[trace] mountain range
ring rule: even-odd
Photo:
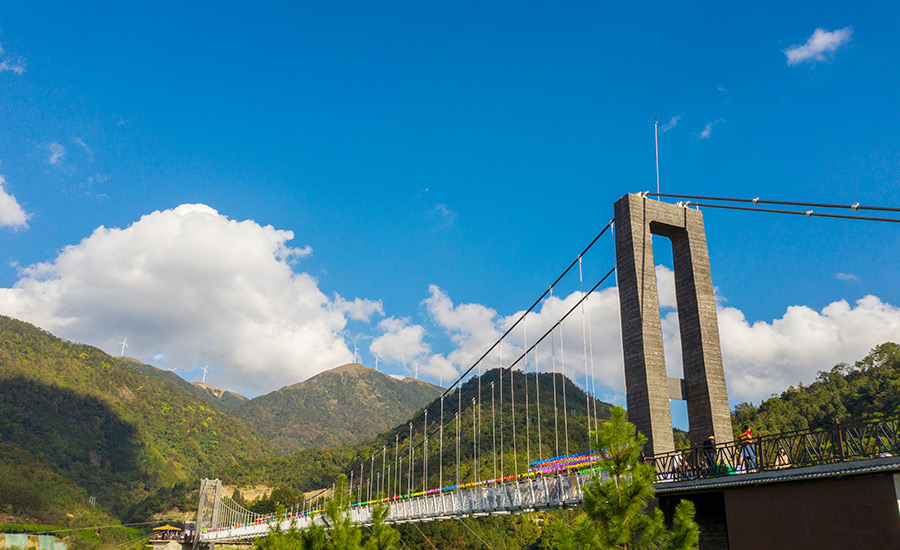
[[[264,459],[314,445],[354,444],[396,424],[441,393],[438,387],[412,379],[399,380],[357,364],[347,365],[252,400],[207,384],[187,382],[173,373],[128,357],[115,358],[94,347],[65,341],[31,324],[0,315],[0,513],[30,521],[66,523],[101,510],[120,519],[142,518],[171,506],[191,509],[190,494],[200,477],[214,477],[227,466]],[[87,505],[96,496],[97,508]]]

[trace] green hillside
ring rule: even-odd
[[[740,429],[745,423],[761,434],[829,427],[837,420],[845,421],[880,416],[892,416],[900,414],[900,345],[888,342],[876,347],[864,358],[851,365],[842,363],[835,366],[830,371],[820,371],[815,382],[807,386],[790,387],[779,395],[762,401],[758,407],[750,403],[740,403],[733,412],[733,424],[736,439]]]
[[[34,470],[56,472],[62,477],[58,487],[72,485],[71,497],[96,496],[98,507],[119,518],[153,512],[154,502],[163,505],[160,495],[172,496],[172,487],[180,483],[192,488],[200,475],[210,476],[226,465],[266,455],[270,447],[242,423],[214,409],[209,404],[166,380],[148,377],[93,347],[67,342],[29,324],[0,315],[0,439],[9,453],[21,462],[39,461]],[[32,517],[54,510],[52,499],[36,500],[27,508]],[[9,492],[0,490],[0,509],[22,503]]]
[[[306,448],[321,447],[335,447],[359,442],[391,428],[409,417],[440,394],[442,390],[436,386],[409,378],[400,380],[358,364],[348,364],[322,373],[305,381],[253,399],[237,409],[235,415],[270,441],[279,452],[286,455]]]
[[[540,375],[540,396],[536,388],[534,375],[528,374],[527,386],[531,424],[527,426],[524,411],[526,384],[525,376],[519,371],[514,374],[516,414],[512,416],[508,392],[504,394],[504,422],[500,425],[499,388],[495,388],[497,424],[492,427],[490,385],[492,381],[499,387],[499,369],[486,371],[481,377],[482,398],[479,406],[471,407],[472,398],[478,401],[479,379],[475,377],[463,384],[461,396],[451,393],[444,399],[444,480],[456,480],[455,429],[455,414],[460,400],[463,406],[460,437],[461,474],[464,482],[473,480],[473,414],[481,413],[475,419],[479,466],[483,478],[494,474],[494,440],[497,444],[497,468],[509,473],[527,471],[529,455],[532,460],[566,454],[564,406],[564,394],[568,413],[569,449],[572,454],[587,449],[587,395],[566,377],[546,373]],[[296,490],[309,491],[331,485],[339,474],[358,469],[361,461],[368,459],[372,452],[386,445],[392,450],[399,437],[401,453],[408,453],[409,416],[390,429],[362,443],[333,448],[306,449],[288,457],[273,457],[237,464],[223,470],[221,474],[226,483],[240,486],[259,483]],[[440,416],[440,400],[436,399],[416,410],[413,439],[417,454],[421,457],[423,420],[418,414],[427,407],[429,411],[429,434],[437,429]],[[440,478],[440,433],[433,433],[429,440],[429,457],[430,486],[436,486]],[[609,419],[610,405],[598,400],[591,403],[592,411],[595,403],[599,419]],[[540,400],[541,449],[537,446],[538,396]],[[510,387],[509,375],[505,373],[503,383],[506,388]],[[531,436],[531,445],[525,445],[526,430]],[[513,424],[518,438],[513,442]],[[499,451],[502,447],[502,464]],[[557,441],[557,426],[560,435]]]
[[[116,357],[144,375],[162,379],[170,382],[182,389],[204,400],[217,409],[230,414],[249,400],[246,397],[237,393],[225,390],[209,385],[198,382],[191,383],[183,379],[174,372],[169,370],[165,370],[142,362],[131,357]]]

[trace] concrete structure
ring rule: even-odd
[[[660,483],[655,486],[660,507],[670,519],[676,505],[683,499],[693,501],[696,511],[696,519],[701,529],[699,550],[756,550],[814,548],[829,549],[859,548],[900,549],[900,472],[900,457],[887,457],[827,464],[786,470],[777,470],[676,483]]]
[[[730,441],[733,437],[722,362],[713,289],[702,214],[696,210],[648,199],[642,195],[628,194],[615,203],[615,234],[627,401],[629,420],[649,439],[644,451],[650,454],[671,452],[674,448],[669,398],[686,399],[692,447],[698,446],[710,435],[715,435],[717,441]],[[673,249],[676,295],[683,357],[684,379],[670,382],[666,372],[652,241],[652,234],[670,238]]]

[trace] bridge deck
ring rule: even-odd
[[[592,472],[568,473],[451,491],[392,501],[387,523],[419,522],[479,516],[507,514],[576,507],[583,501],[582,487],[591,480]],[[654,485],[659,495],[709,491],[729,487],[750,486],[769,483],[790,482],[827,477],[839,477],[886,471],[900,471],[900,457],[886,457],[795,468],[728,475],[703,479],[661,482]],[[215,542],[245,540],[265,536],[276,524],[282,529],[293,527],[301,529],[322,521],[321,515],[306,513],[282,519],[205,531],[199,535],[202,542]],[[372,505],[352,506],[349,512],[352,520],[362,525],[372,524]]]

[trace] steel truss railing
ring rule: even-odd
[[[583,488],[597,471],[583,471],[515,480],[510,482],[435,493],[411,498],[394,500],[386,503],[390,508],[386,523],[398,523],[428,521],[476,516],[528,512],[542,509],[575,507],[582,502]],[[200,541],[207,542],[218,542],[258,538],[264,536],[277,525],[280,529],[288,529],[292,526],[298,529],[309,527],[314,522],[320,524],[324,522],[320,512],[309,512],[294,514],[287,512],[284,517],[259,516],[249,524],[222,523],[210,526],[198,536]],[[378,504],[368,504],[349,508],[350,519],[361,525],[371,525],[373,507]],[[608,475],[604,472],[599,472],[603,479]],[[238,515],[239,521],[247,518],[243,515]]]
[[[688,450],[656,455],[647,459],[655,468],[657,482],[694,480],[726,475],[801,467],[885,456],[900,456],[900,417],[894,417],[847,423],[835,422],[834,426],[826,429],[810,429],[756,437],[751,445],[743,446],[738,440],[708,447],[694,447]]]

